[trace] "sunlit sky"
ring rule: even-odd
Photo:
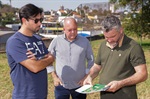
[[[63,4],[64,8],[68,8],[73,10],[81,4],[84,3],[88,3],[103,2],[107,2],[110,0],[11,0],[11,4],[13,7],[19,8],[28,3],[32,3],[39,7],[42,7],[45,11],[52,10],[57,10],[61,7],[59,6],[62,6]],[[10,2],[9,2],[10,0],[0,0],[3,4],[10,4]]]

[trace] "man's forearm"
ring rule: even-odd
[[[29,69],[31,71],[35,73],[36,73],[44,69],[48,66],[51,65],[54,60],[53,56],[49,56],[42,59],[38,60],[36,60],[28,59],[27,61],[23,62],[22,61],[22,65],[23,65]]]
[[[53,56],[51,55],[46,56],[48,57],[44,57],[35,61],[36,66],[40,66],[39,67],[41,66],[46,67],[50,65],[51,65],[54,60]]]
[[[89,75],[89,76],[93,79],[98,76],[99,72],[101,68],[101,67],[95,64],[94,65],[90,70]]]
[[[134,74],[131,76],[127,78],[120,81],[122,87],[136,84],[146,80],[148,75],[146,69],[146,67],[143,63],[143,65],[136,66],[135,69],[136,70],[135,74]]]

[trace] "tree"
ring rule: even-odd
[[[4,26],[7,24],[18,23],[17,19],[16,21],[17,17],[15,14],[18,10],[17,8],[14,8],[9,5],[5,4],[2,4],[2,7],[0,9],[0,14],[1,12],[0,17],[0,24]]]
[[[150,27],[149,29],[150,25],[150,1],[149,0],[145,0],[145,2],[143,2],[142,9],[142,28],[145,35],[150,35]]]
[[[150,26],[150,10],[149,8],[150,4],[149,0],[110,0],[110,3],[117,4],[117,7],[115,8],[125,7],[123,8],[128,7],[131,11],[131,13],[124,18],[128,18],[123,20],[126,20],[123,22],[125,27],[126,32],[128,32],[136,34],[141,40],[142,43],[142,36],[146,35],[150,35],[149,24]]]

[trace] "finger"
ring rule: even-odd
[[[92,82],[84,82],[84,85],[92,85]]]
[[[29,51],[25,54],[28,55],[32,54],[30,50],[30,53]]]
[[[34,54],[30,54],[26,57],[30,58],[36,56]]]
[[[88,82],[87,84],[92,85],[92,82]]]
[[[64,85],[63,84],[60,80],[60,85]]]
[[[106,85],[107,86],[111,86],[113,84],[111,82]]]
[[[81,87],[83,85],[82,81],[79,81],[78,83]]]
[[[27,48],[27,52],[30,52],[29,48],[28,50]]]
[[[32,51],[27,51],[26,55],[31,55],[31,54],[35,55],[35,53],[30,52]]]
[[[63,84],[59,78],[58,81],[59,85],[63,85]]]
[[[54,83],[54,86],[58,86],[60,84],[58,83]]]
[[[49,56],[47,55],[43,56],[46,58]]]

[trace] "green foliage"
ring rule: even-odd
[[[5,24],[9,24],[14,23],[13,17],[14,18],[15,17],[13,13],[11,12],[7,12],[9,13],[4,13],[2,17],[2,22],[1,20],[3,27]]]
[[[143,3],[142,12],[142,25],[143,31],[145,34],[146,35],[150,35],[150,1],[147,1]]]
[[[122,24],[124,28],[125,32],[126,33],[130,35],[134,35],[131,33],[135,33],[133,34],[137,36],[137,37],[141,37],[142,30],[142,26],[141,23],[142,23],[141,19],[141,15],[139,14],[134,14],[130,13],[129,15],[125,17],[122,21],[123,21],[123,24]]]
[[[150,5],[150,1],[148,0],[110,0],[111,3],[117,4],[116,6],[120,7],[124,7],[129,6],[127,7],[131,9],[129,10],[131,10],[129,14],[126,15],[122,21],[124,29],[126,34],[132,35],[136,35],[139,39],[140,38],[142,44],[142,40],[143,36],[145,38],[150,36],[150,15],[149,17],[150,11],[149,7]]]
[[[18,23],[18,20],[16,20],[17,16],[14,14],[19,10],[16,8],[14,8],[9,5],[0,3],[0,25],[5,26],[7,24]]]

